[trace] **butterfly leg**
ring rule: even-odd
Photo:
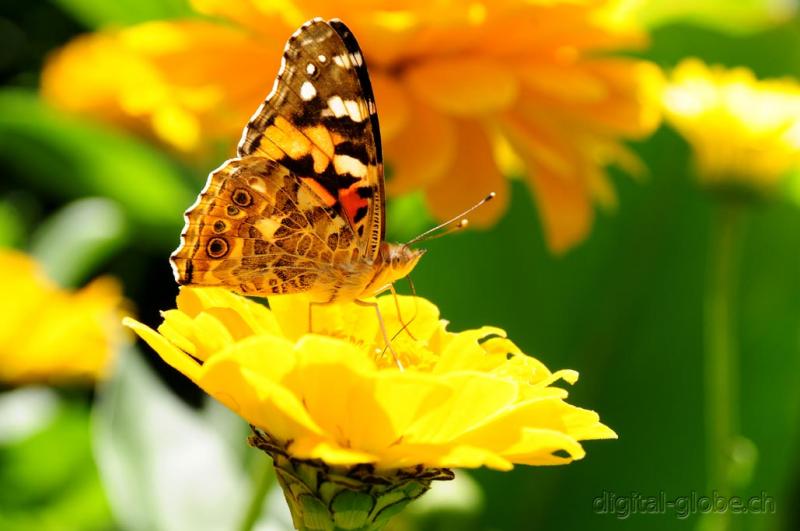
[[[416,316],[407,322],[405,322],[402,316],[398,296],[393,284],[390,284],[389,288],[393,296],[397,314],[398,319],[402,326],[400,330],[393,336],[393,339],[397,337],[401,332],[405,331],[412,340],[417,341],[415,337],[411,332],[409,328]]]
[[[402,372],[404,367],[399,357],[392,347],[391,342],[387,334],[385,324],[377,303],[375,302],[369,302],[356,299],[354,303],[361,306],[374,308],[385,344],[388,349],[391,353],[395,363]]]

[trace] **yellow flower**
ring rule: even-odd
[[[118,322],[120,305],[122,301],[119,285],[111,278],[98,278],[76,293],[63,290],[46,278],[38,264],[30,257],[22,253],[5,249],[0,251],[0,291],[3,295],[0,304],[0,381],[13,384],[36,382],[61,382],[77,380],[94,380],[106,375],[122,336]]]
[[[342,18],[353,30],[367,55],[381,120],[391,195],[422,189],[433,214],[442,219],[460,211],[490,191],[498,192],[498,199],[474,214],[474,222],[486,225],[496,220],[506,207],[509,186],[502,174],[523,173],[536,198],[550,247],[561,252],[584,238],[592,224],[594,203],[612,206],[616,196],[603,168],[613,162],[635,172],[639,163],[622,144],[622,139],[644,137],[659,125],[660,72],[654,65],[637,59],[608,56],[608,52],[642,45],[644,37],[614,10],[619,0],[535,0],[406,2],[400,7],[390,3],[349,0],[335,3],[308,0],[265,2],[248,1],[193,0],[194,9],[215,19],[156,22],[81,37],[55,54],[42,72],[42,93],[58,106],[113,121],[152,135],[179,150],[195,153],[216,141],[233,148],[242,127],[272,85],[285,38],[305,20],[314,16]]]
[[[377,299],[389,335],[397,333],[392,346],[407,368],[399,371],[389,353],[381,353],[382,337],[374,309],[351,304],[314,307],[312,319],[315,334],[308,333],[308,305],[300,295],[270,298],[271,309],[251,300],[218,288],[182,288],[175,309],[167,311],[157,332],[134,320],[125,320],[163,359],[257,428],[282,444],[295,459],[318,459],[330,465],[370,464],[380,471],[420,465],[427,467],[490,467],[506,471],[515,464],[548,465],[567,463],[585,456],[580,440],[616,437],[614,432],[600,422],[597,413],[566,404],[567,391],[551,385],[560,379],[573,383],[578,374],[568,370],[551,373],[543,364],[523,354],[500,329],[488,327],[457,333],[447,331],[436,307],[423,298],[387,296]],[[403,332],[396,307],[411,325]]]
[[[664,94],[664,105],[669,122],[686,138],[693,148],[700,178],[705,185],[742,188],[764,194],[773,190],[782,177],[800,164],[800,84],[791,79],[757,80],[751,71],[745,68],[726,69],[718,66],[707,66],[697,59],[686,59],[675,68]]]

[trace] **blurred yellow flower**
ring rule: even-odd
[[[675,68],[664,94],[664,106],[668,121],[686,138],[693,148],[699,175],[705,185],[744,188],[760,193],[769,193],[783,176],[800,165],[800,84],[790,79],[758,80],[750,70],[743,68],[728,69],[718,66],[708,66],[696,59],[686,59]]]
[[[500,329],[488,327],[457,333],[447,331],[436,307],[423,298],[387,296],[377,299],[389,335],[398,332],[392,346],[407,368],[401,372],[388,353],[381,354],[382,338],[374,309],[346,303],[313,308],[314,334],[308,333],[308,305],[302,296],[271,297],[270,308],[219,288],[181,288],[176,309],[167,311],[157,332],[131,319],[125,322],[170,364],[254,426],[282,444],[295,459],[319,459],[330,465],[370,464],[380,471],[422,465],[426,467],[489,467],[508,471],[514,464],[549,465],[566,463],[584,456],[580,440],[614,438],[614,432],[600,422],[597,413],[566,404],[567,391],[551,385],[558,380],[574,383],[578,373],[568,370],[551,373],[543,364],[523,354]],[[411,321],[408,332],[402,330],[397,311]]]
[[[509,185],[502,174],[525,174],[538,203],[549,246],[556,251],[564,251],[584,238],[592,224],[594,203],[613,206],[616,196],[603,168],[614,162],[631,171],[639,170],[638,160],[622,145],[622,139],[644,137],[659,124],[660,71],[652,64],[637,59],[608,56],[609,52],[643,45],[644,38],[616,9],[619,0],[503,0],[493,3],[458,0],[431,3],[417,0],[403,3],[347,1],[334,3],[306,0],[276,2],[193,0],[197,12],[218,18],[149,23],[80,37],[55,54],[42,72],[42,95],[58,106],[116,122],[149,134],[179,150],[196,153],[216,141],[233,148],[245,123],[272,85],[285,38],[304,21],[314,16],[343,19],[353,30],[367,55],[380,115],[391,195],[422,188],[433,215],[443,219],[460,211],[490,191],[497,191],[499,198],[474,214],[474,223],[491,224],[506,209]]]
[[[116,349],[122,338],[122,330],[118,323],[122,298],[118,283],[110,278],[99,278],[75,293],[60,288],[45,276],[39,265],[31,257],[16,251],[1,249],[0,254],[0,291],[3,295],[0,304],[0,382],[22,384],[34,382],[48,382],[91,381],[104,376],[110,368]]]

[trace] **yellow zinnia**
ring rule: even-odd
[[[639,163],[625,148],[620,139],[645,137],[659,124],[659,70],[651,64],[637,59],[608,56],[608,52],[642,45],[644,37],[614,11],[618,0],[511,0],[488,3],[470,1],[369,3],[351,0],[335,3],[304,0],[278,2],[193,0],[196,11],[222,20],[202,19],[150,23],[81,37],[55,54],[42,72],[42,93],[58,106],[117,122],[152,135],[179,150],[193,153],[219,140],[232,149],[245,123],[272,84],[285,38],[304,21],[314,16],[342,19],[353,29],[367,56],[380,115],[391,195],[422,188],[433,215],[445,219],[494,190],[499,198],[473,215],[476,223],[491,224],[506,208],[508,185],[502,174],[524,172],[536,197],[550,247],[561,252],[583,239],[592,224],[594,202],[613,206],[614,194],[603,167],[614,162],[635,170]]]
[[[688,141],[693,149],[700,179],[704,184],[714,187],[743,188],[761,195],[772,191],[783,176],[800,165],[800,84],[791,79],[759,80],[746,68],[727,69],[719,66],[708,66],[696,59],[686,59],[675,68],[664,94],[664,104],[668,120]]]
[[[402,360],[405,370],[398,369],[391,355],[385,351],[375,309],[350,303],[314,307],[312,318],[313,333],[308,333],[308,304],[302,296],[270,297],[270,307],[218,288],[183,288],[177,300],[178,309],[166,311],[157,332],[133,320],[126,321],[163,359],[250,423],[256,431],[254,444],[270,452],[288,483],[302,480],[296,468],[321,462],[355,482],[354,474],[376,474],[392,484],[412,477],[423,492],[432,479],[449,478],[447,468],[485,466],[508,471],[514,464],[549,465],[566,463],[585,456],[580,440],[614,438],[614,432],[600,422],[597,413],[566,404],[567,391],[552,385],[559,380],[574,382],[578,374],[568,370],[553,373],[536,360],[523,354],[500,329],[488,327],[457,333],[448,331],[435,306],[423,298],[386,296],[376,299],[388,333],[394,335],[393,350]],[[317,493],[324,508],[330,504],[324,489]],[[404,330],[398,312],[410,323]],[[287,492],[290,504],[298,502]]]
[[[94,380],[105,375],[109,369],[122,336],[118,321],[122,297],[117,282],[109,278],[99,278],[75,293],[60,288],[45,276],[39,265],[30,257],[20,252],[3,249],[0,253],[0,291],[3,295],[0,305],[0,381],[12,384],[21,384],[35,382],[65,382],[77,380]]]

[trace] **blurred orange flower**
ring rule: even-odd
[[[116,348],[124,337],[119,322],[122,299],[120,287],[113,278],[99,278],[75,293],[60,288],[47,277],[33,258],[20,252],[0,248],[0,294],[0,382],[22,384],[36,382],[60,382],[76,380],[94,380],[102,377],[107,373],[114,358]]]
[[[641,138],[655,129],[659,122],[660,71],[647,61],[606,55],[612,51],[644,45],[644,36],[616,11],[618,0],[503,0],[491,3],[452,0],[439,2],[413,0],[404,3],[344,1],[333,4],[312,0],[263,2],[253,1],[193,0],[196,11],[214,18],[151,23],[79,37],[52,57],[43,71],[42,93],[58,106],[109,120],[153,136],[180,151],[197,154],[215,141],[234,148],[242,127],[272,85],[286,37],[305,20],[317,16],[342,19],[352,28],[367,56],[380,115],[390,195],[422,189],[433,214],[441,219],[459,212],[492,189],[499,198],[474,214],[473,222],[485,225],[494,222],[507,206],[509,184],[503,175],[523,175],[536,197],[549,245],[555,251],[564,251],[584,238],[592,224],[594,203],[613,207],[615,195],[604,168],[614,162],[635,173],[640,163],[622,144],[622,139]]]

